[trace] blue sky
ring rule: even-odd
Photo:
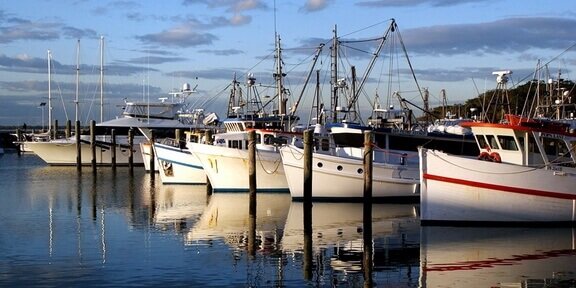
[[[235,74],[242,79],[248,71],[256,76],[258,83],[271,84],[275,30],[281,38],[288,85],[294,99],[298,96],[315,47],[330,40],[335,26],[342,39],[368,39],[382,36],[394,17],[420,86],[429,89],[431,106],[440,104],[440,90],[445,88],[449,102],[461,102],[495,86],[493,70],[513,70],[510,85],[531,79],[538,60],[549,64],[550,72],[557,75],[559,68],[564,78],[575,80],[576,48],[566,50],[576,43],[576,2],[572,1],[551,4],[547,1],[525,0],[364,0],[353,1],[333,0],[240,0],[92,1],[67,0],[0,0],[0,125],[42,125],[40,102],[47,102],[47,50],[52,51],[54,68],[52,72],[53,118],[62,123],[66,122],[65,105],[68,119],[75,120],[73,101],[76,93],[76,62],[80,59],[80,120],[98,119],[99,43],[100,35],[104,37],[106,120],[120,113],[119,107],[124,98],[134,100],[164,97],[187,81],[199,91],[190,99],[223,117],[227,93],[222,92]],[[366,47],[348,50],[346,64],[357,66],[358,74],[362,74],[370,55],[361,49],[373,49]],[[365,91],[369,96],[378,92],[381,99],[388,97],[385,89],[376,87],[382,77],[382,72],[377,77],[372,75]],[[329,48],[325,47],[316,68],[329,75]],[[402,96],[417,103],[420,97],[405,88],[407,92]],[[311,100],[303,100],[303,112],[309,108]],[[376,64],[374,71],[383,71],[386,64]],[[329,92],[322,92],[324,102],[329,103]],[[307,90],[303,98],[309,99],[313,91]],[[80,42],[79,57],[76,52],[78,38]]]

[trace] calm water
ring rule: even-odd
[[[250,255],[247,248],[249,225],[247,194],[215,194],[207,197],[205,186],[162,185],[158,178],[153,182],[142,168],[136,168],[132,177],[127,168],[119,168],[115,173],[109,168],[99,168],[95,175],[88,166],[80,175],[74,167],[48,167],[34,155],[7,154],[0,158],[0,287],[29,286],[114,286],[255,287],[362,287],[364,283],[362,268],[362,204],[315,203],[313,208],[312,265],[311,274],[305,273],[302,203],[292,202],[288,194],[262,194],[258,196],[256,232],[259,246],[254,255]],[[574,287],[576,275],[576,232],[571,228],[478,228],[420,227],[417,215],[418,206],[410,204],[373,204],[373,277],[376,287]]]

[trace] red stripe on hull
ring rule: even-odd
[[[506,186],[472,181],[453,178],[429,174],[425,173],[423,176],[424,179],[457,184],[467,186],[482,188],[506,192],[522,194],[536,196],[548,197],[552,198],[565,199],[576,200],[576,195],[554,192],[539,190],[529,189],[517,187]]]

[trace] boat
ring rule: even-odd
[[[419,150],[422,222],[446,221],[465,222],[517,222],[529,224],[539,224],[551,222],[561,222],[574,223],[576,219],[576,154],[574,147],[576,140],[576,133],[570,130],[568,124],[507,114],[505,123],[468,122],[460,125],[471,128],[481,153],[475,157],[467,157],[424,148]]]
[[[156,158],[159,165],[159,172],[161,180],[163,184],[206,184],[207,178],[201,163],[195,155],[193,155],[185,145],[188,142],[202,142],[202,131],[185,131],[185,140],[183,141],[172,138],[166,138],[154,143],[154,149]]]
[[[364,166],[362,157],[356,157],[351,155],[362,155],[362,149],[358,148],[351,153],[352,149],[348,146],[348,149],[336,150],[341,152],[330,153],[312,152],[312,199],[320,201],[355,201],[362,200],[364,196]],[[407,163],[406,156],[400,154],[392,156],[388,151],[375,151],[373,165],[372,196],[375,200],[408,200],[413,197],[417,200],[419,194],[419,174],[418,165]],[[290,192],[294,200],[302,200],[304,196],[304,175],[303,160],[304,150],[294,145],[286,145],[280,149],[285,174],[290,188]],[[396,159],[391,162],[391,158]]]
[[[517,227],[464,227],[442,226],[422,226],[421,230],[419,287],[572,287],[576,279],[576,242],[574,229],[569,227],[541,227],[537,228]]]
[[[297,144],[302,142],[297,140],[302,133],[295,129],[299,117],[295,115],[296,109],[287,110],[287,96],[288,90],[284,86],[280,44],[280,38],[276,37],[276,60],[274,76],[275,84],[275,94],[271,99],[277,99],[277,108],[273,111],[266,111],[266,106],[271,102],[263,103],[256,86],[256,78],[249,72],[246,82],[246,95],[243,94],[240,84],[235,77],[231,85],[227,117],[222,124],[226,132],[215,134],[210,143],[202,143],[188,142],[186,146],[200,161],[214,191],[219,192],[242,192],[249,191],[249,150],[248,133],[253,130],[256,135],[256,189],[261,192],[289,192],[279,150],[280,146],[291,142]],[[321,49],[317,49],[316,60],[318,54]]]

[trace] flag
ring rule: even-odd
[[[46,105],[46,102],[41,102],[39,106],[40,107],[42,107]]]

